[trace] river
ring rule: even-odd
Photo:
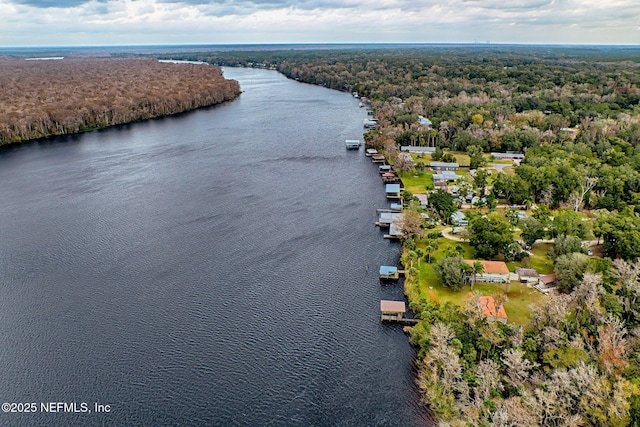
[[[273,71],[225,68],[225,76],[239,80],[244,94],[233,102],[180,115],[73,136],[37,141],[0,149],[0,400],[37,406],[34,413],[0,413],[0,425],[57,426],[82,425],[207,426],[418,426],[428,424],[415,385],[414,352],[400,326],[380,324],[379,300],[403,298],[401,285],[380,285],[377,276],[379,264],[396,264],[400,248],[375,227],[376,209],[388,206],[376,166],[360,151],[345,150],[344,139],[362,139],[362,121],[366,114],[351,95],[292,81]]]

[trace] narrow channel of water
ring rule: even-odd
[[[344,139],[361,139],[364,110],[347,94],[290,81],[272,70],[225,69],[226,76],[240,80],[244,93],[234,102],[169,118],[138,123],[112,129],[0,149],[0,364],[0,399],[4,402],[86,402],[91,413],[44,413],[26,414],[0,413],[1,425],[296,426],[418,426],[427,424],[414,383],[414,352],[400,326],[379,324],[379,300],[403,298],[401,285],[381,285],[377,278],[378,265],[397,263],[400,248],[375,227],[375,209],[388,206],[376,167],[361,152],[345,150]],[[94,403],[109,405],[110,413],[94,413]]]

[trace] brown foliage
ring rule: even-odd
[[[182,112],[196,108],[213,105],[237,97],[241,91],[238,82],[225,79],[218,67],[207,65],[162,63],[148,59],[115,59],[93,58],[38,61],[14,60],[6,59],[0,60],[0,145],[54,135],[68,134]]]

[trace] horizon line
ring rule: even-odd
[[[494,42],[488,41],[482,42],[471,41],[467,42],[307,42],[303,43],[295,42],[261,43],[200,43],[196,42],[192,43],[156,43],[124,44],[88,44],[66,45],[22,45],[0,46],[0,49],[38,48],[42,49],[49,48],[115,48],[152,47],[184,47],[195,46],[199,47],[212,46],[328,46],[369,46],[373,45],[382,46],[439,46],[443,45],[452,46],[458,45],[471,46],[513,46],[532,47],[536,46],[545,47],[561,47],[565,46],[586,47],[605,47],[609,46],[620,47],[640,47],[640,44],[618,43],[569,43],[565,42],[551,43],[529,43],[507,42]]]

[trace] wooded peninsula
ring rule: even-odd
[[[219,67],[200,64],[159,62],[153,59],[119,58],[66,58],[44,60],[0,59],[0,145],[57,135],[72,134],[157,117],[180,113],[197,108],[214,105],[237,97],[240,93],[240,87],[237,81],[225,79]]]

